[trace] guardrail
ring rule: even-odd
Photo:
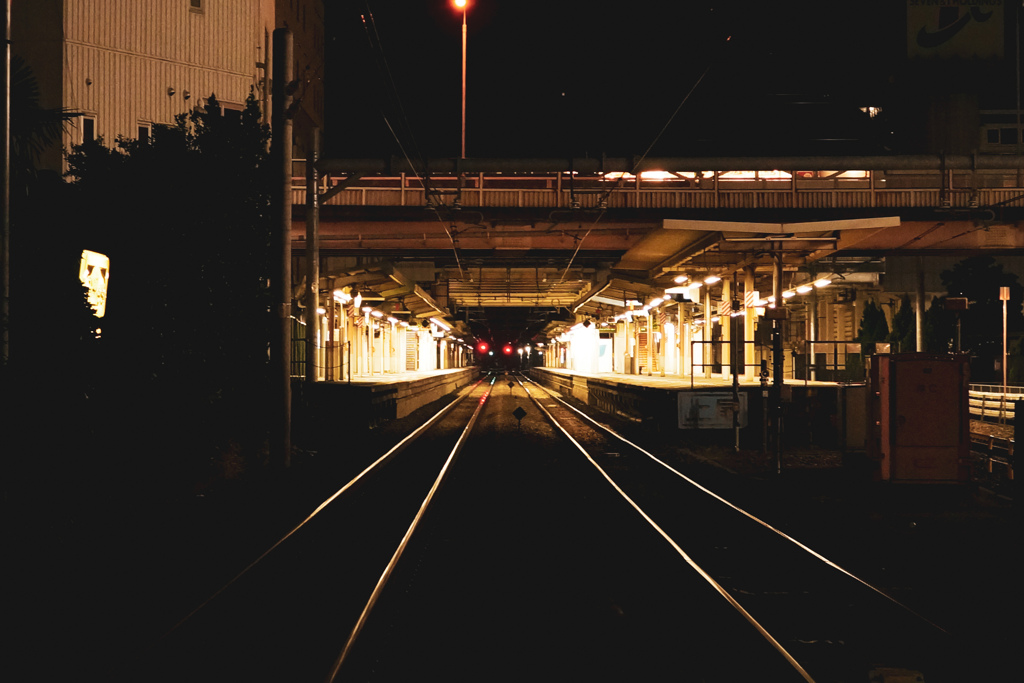
[[[998,420],[1013,424],[1015,417],[1015,401],[1024,400],[1024,387],[1007,387],[1007,392],[1003,393],[1001,385],[979,385],[972,384],[969,388],[969,406],[970,414],[982,420]]]
[[[405,174],[394,176],[369,175],[354,180],[326,178],[322,187],[326,191],[339,182],[347,185],[327,200],[325,205],[422,207],[438,203],[455,203],[464,207],[690,209],[816,209],[937,208],[982,210],[994,205],[1024,207],[1024,192],[1015,169],[973,171],[856,171],[853,178],[837,172],[815,171],[751,172],[711,171],[651,180],[637,176],[625,181],[598,174],[585,176],[566,173],[445,175],[429,178],[426,183],[414,175]],[[293,179],[293,200],[297,205],[305,202],[305,173]],[[296,160],[296,168],[302,168],[300,160]]]

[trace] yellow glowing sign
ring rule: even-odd
[[[83,250],[80,265],[80,280],[88,289],[88,301],[93,310],[96,317],[104,317],[105,307],[109,277],[109,258],[105,255],[87,250]]]

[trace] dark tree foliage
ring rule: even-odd
[[[69,156],[68,220],[79,224],[79,246],[108,254],[111,264],[106,316],[102,321],[103,370],[108,432],[127,435],[150,453],[162,454],[169,469],[158,476],[217,476],[204,471],[226,451],[241,452],[252,461],[262,449],[270,298],[268,293],[270,224],[269,201],[268,128],[260,122],[258,108],[253,98],[239,117],[223,117],[212,97],[208,107],[179,117],[174,127],[157,127],[148,141],[118,139],[112,148],[99,141],[76,147]]]
[[[857,335],[856,341],[863,343],[869,343],[885,341],[889,335],[889,327],[883,309],[872,300],[868,300],[865,305]]]
[[[916,351],[916,314],[909,295],[905,294],[900,299],[899,306],[892,319],[892,328],[887,340],[892,344],[892,351],[903,353]]]
[[[11,61],[10,124],[10,159],[12,179],[11,186],[12,199],[26,195],[37,175],[37,164],[45,148],[58,142],[65,125],[81,114],[62,109],[50,109],[40,106],[40,89],[35,75],[20,56],[13,55]]]
[[[10,177],[12,324],[23,323],[16,329],[12,329],[12,370],[23,370],[48,343],[37,331],[49,322],[60,321],[60,325],[48,325],[46,337],[63,348],[65,354],[73,352],[74,341],[91,336],[93,319],[88,307],[83,305],[84,288],[77,279],[77,266],[80,250],[63,242],[55,209],[59,184],[56,174],[41,175],[36,168],[45,148],[58,142],[64,127],[77,115],[66,110],[45,108],[40,105],[40,89],[35,75],[19,56],[13,55],[11,63],[10,125]],[[41,302],[45,302],[45,321],[31,314]]]
[[[37,504],[42,495],[54,502],[77,490],[89,466],[94,436],[89,414],[96,320],[87,304],[86,292],[78,277],[81,246],[73,242],[61,208],[63,185],[56,173],[39,173],[38,164],[44,148],[58,142],[63,128],[75,114],[64,110],[41,107],[38,83],[33,73],[17,55],[11,62],[10,123],[10,319],[0,321],[6,327],[10,341],[10,360],[0,371],[0,450],[4,455],[5,471],[0,483],[5,515],[17,528],[49,524],[52,519],[61,516],[56,502],[43,506]]]
[[[957,351],[956,340],[956,314],[945,309],[945,301],[947,297],[934,297],[925,313],[924,322],[924,329],[925,351],[932,353],[945,353]]]
[[[1024,298],[1024,287],[1018,281],[1017,274],[1004,272],[1002,265],[997,263],[993,257],[984,255],[968,258],[958,263],[950,270],[941,272],[941,279],[950,297],[966,297],[970,307],[961,313],[961,330],[962,350],[972,355],[972,379],[978,382],[1001,381],[1002,371],[996,369],[996,363],[1002,355],[1002,303],[999,298],[1000,287],[1009,287],[1010,298],[1007,304],[1007,325],[1009,344],[1013,349],[1013,342],[1024,330],[1024,314],[1021,309]],[[946,314],[947,325],[956,318],[950,313]],[[1011,357],[1009,367],[1013,368],[1019,364]],[[1014,381],[1021,382],[1024,377],[1017,377]]]

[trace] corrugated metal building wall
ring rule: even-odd
[[[119,136],[138,138],[140,125],[172,124],[175,116],[203,104],[212,93],[224,104],[242,105],[252,89],[262,86],[263,70],[256,64],[264,61],[265,34],[273,29],[273,0],[163,0],[143,3],[136,0],[64,0],[64,106],[95,118],[95,133],[111,143]],[[65,145],[81,141],[83,126],[78,126],[66,134]]]

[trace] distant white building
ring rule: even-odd
[[[12,2],[12,52],[26,59],[40,84],[42,106],[82,113],[65,132],[63,148],[100,136],[110,144],[118,137],[143,138],[150,134],[154,125],[172,125],[176,116],[204,105],[213,94],[226,115],[242,109],[250,92],[256,97],[269,121],[273,28],[286,25],[294,32],[295,76],[302,80],[302,108],[296,116],[296,142],[302,142],[310,125],[322,126],[323,0],[35,0],[27,1]],[[55,170],[63,168],[62,150],[54,148],[47,151],[40,167]]]

